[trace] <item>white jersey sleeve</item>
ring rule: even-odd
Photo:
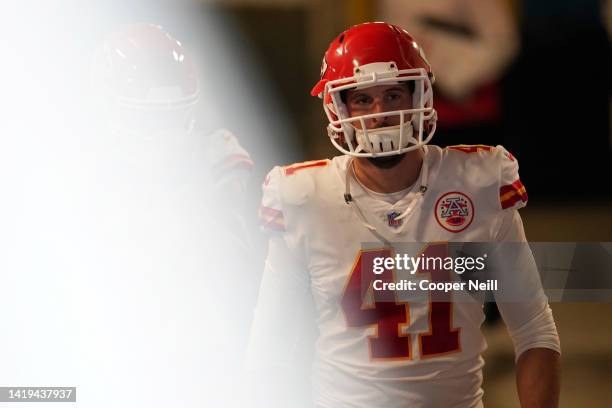
[[[285,232],[285,226],[283,208],[280,198],[280,181],[282,169],[278,166],[275,166],[267,175],[262,186],[263,192],[262,201],[259,210],[259,218],[262,229],[266,232]]]
[[[262,228],[269,233],[268,251],[251,329],[246,361],[246,369],[255,385],[259,399],[256,395],[252,397],[266,407],[282,407],[299,406],[307,396],[308,360],[311,356],[314,343],[314,315],[308,271],[288,247],[287,242],[280,183],[283,169],[276,166],[268,175],[263,186],[264,191],[260,213]]]
[[[284,206],[281,199],[282,168],[277,166],[270,171],[263,184],[263,197],[259,212],[263,230],[269,234],[268,250],[252,327],[249,356],[252,367],[271,366],[291,366],[296,344],[301,339],[303,324],[302,318],[305,311],[309,309],[312,298],[310,292],[308,271],[287,244],[286,239],[287,234],[284,217]]]
[[[499,197],[499,201],[501,209],[519,209],[523,207],[527,204],[528,196],[525,188],[521,182],[518,171],[519,167],[518,162],[511,153],[506,150],[503,146],[498,145],[495,149],[501,163],[500,168]]]
[[[526,190],[520,179],[518,171],[519,167],[517,159],[502,146],[496,146],[496,152],[499,156],[500,164],[499,203],[501,208],[500,217],[500,227],[495,238],[500,244],[498,248],[497,270],[496,272],[501,292],[496,296],[499,309],[513,341],[516,361],[524,351],[534,348],[547,348],[560,352],[560,342],[551,309],[544,293],[536,264],[526,238],[521,218],[517,210],[527,205],[528,196]]]
[[[309,283],[307,274],[298,262],[293,258],[281,236],[273,236],[269,241],[269,247],[253,321],[247,358],[248,368],[252,370],[291,367],[294,362],[296,348],[303,338],[305,326],[304,322],[306,315],[313,316],[309,311],[312,300],[309,290]]]
[[[524,351],[534,348],[547,348],[561,353],[560,342],[553,316],[547,298],[544,293],[533,255],[527,243],[522,222],[518,211],[511,209],[502,212],[502,221],[500,230],[497,238],[500,242],[496,274],[501,292],[496,295],[498,307],[514,344],[516,361]]]

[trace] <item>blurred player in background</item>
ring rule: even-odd
[[[517,160],[501,146],[463,145],[442,149],[428,144],[435,132],[437,115],[433,107],[433,72],[422,48],[404,29],[385,23],[365,23],[350,28],[333,40],[322,61],[321,78],[310,93],[322,98],[331,142],[343,154],[331,160],[312,161],[272,169],[264,183],[264,194],[260,212],[263,224],[270,234],[269,246],[248,355],[248,365],[254,374],[262,406],[301,406],[301,387],[291,388],[300,378],[295,369],[310,336],[316,337],[311,377],[315,407],[482,407],[482,353],[487,347],[479,327],[484,319],[482,303],[459,291],[425,299],[413,297],[411,293],[371,290],[375,277],[392,283],[401,272],[386,268],[382,275],[372,274],[373,257],[393,254],[393,243],[429,243],[413,256],[448,256],[448,242],[526,242],[518,210],[527,203],[527,194],[519,179]],[[499,302],[499,307],[515,346],[518,392],[523,407],[557,407],[559,390],[559,337],[530,252],[526,250],[501,260],[505,268],[493,272],[503,290],[513,288],[523,297]],[[453,274],[439,270],[429,272],[431,280],[459,279]],[[378,241],[377,249],[364,249],[363,243]]]
[[[241,205],[250,200],[242,194],[251,170],[251,159],[231,131],[210,131],[230,123],[233,130],[255,137],[262,150],[276,152],[264,140],[282,127],[253,127],[253,120],[266,95],[257,92],[258,106],[245,109],[256,76],[247,58],[231,56],[243,51],[230,41],[232,26],[196,1],[108,2],[86,5],[69,0],[15,3],[7,7],[4,29],[6,118],[2,122],[2,215],[4,255],[0,259],[4,284],[13,289],[1,297],[2,320],[13,328],[2,336],[0,382],[22,386],[76,386],[79,406],[104,407],[232,406],[238,368],[243,357],[259,274],[253,273],[248,235],[243,226]],[[174,29],[172,34],[154,24],[129,24],[107,36],[103,34],[133,21],[159,21]],[[238,73],[248,69],[250,84]],[[92,76],[92,57],[98,51]]]
[[[92,147],[93,177],[101,177],[97,182],[110,183],[111,189],[101,191],[107,200],[114,196],[117,203],[132,202],[128,197],[134,197],[137,205],[156,206],[171,198],[178,200],[172,204],[186,205],[197,219],[208,218],[217,225],[218,243],[231,251],[234,244],[243,250],[248,249],[249,234],[245,227],[242,204],[253,163],[248,153],[241,146],[236,136],[226,129],[219,129],[209,134],[203,134],[198,122],[198,104],[202,95],[201,82],[192,58],[181,42],[158,25],[140,23],[123,26],[108,37],[96,56],[92,74],[101,120],[100,137],[90,139],[100,144]],[[206,217],[209,212],[223,212],[223,217]]]
[[[236,137],[226,130],[215,131],[210,135],[204,135],[196,125],[198,112],[197,107],[202,92],[197,70],[192,59],[182,44],[160,26],[142,23],[125,26],[109,36],[96,56],[93,69],[93,81],[100,103],[98,113],[102,118],[103,128],[113,142],[118,144],[117,149],[129,155],[133,148],[161,155],[170,155],[179,148],[204,150],[211,170],[210,175],[213,185],[235,194],[234,199],[244,193],[245,185],[252,163],[248,154],[240,145]],[[197,151],[181,149],[180,154],[191,152],[192,159]]]
[[[88,212],[80,214],[86,249],[99,273],[93,284],[99,292],[109,296],[109,306],[93,320],[95,327],[86,326],[86,345],[96,344],[90,336],[115,336],[117,322],[126,325],[124,343],[104,350],[102,368],[91,382],[99,384],[125,380],[124,374],[146,372],[139,380],[151,387],[166,390],[156,403],[172,405],[181,400],[194,401],[203,400],[215,405],[232,406],[231,388],[243,357],[252,306],[249,302],[256,277],[245,273],[253,255],[242,207],[253,162],[234,134],[224,128],[205,135],[198,123],[198,102],[208,99],[189,51],[161,26],[141,23],[124,26],[108,37],[96,56],[92,76],[100,123],[97,135],[89,137],[83,148],[83,194],[77,208]],[[84,299],[82,304],[95,308],[97,300]],[[101,351],[93,348],[84,351],[85,357]],[[131,362],[125,363],[125,349],[130,349]],[[152,306],[151,310],[140,310],[140,304]],[[161,351],[167,354],[152,356]]]

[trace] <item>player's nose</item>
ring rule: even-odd
[[[379,127],[386,126],[387,121],[387,117],[386,115],[382,115],[380,116],[374,117],[371,119],[373,124],[375,127]],[[377,114],[385,112],[387,110],[379,103],[377,103],[373,108],[371,113],[373,114]]]
[[[371,111],[371,113],[379,113],[384,112],[385,108],[383,102],[379,99],[381,98],[376,98],[373,103]]]

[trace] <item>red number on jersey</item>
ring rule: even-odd
[[[390,248],[360,252],[348,279],[341,303],[348,327],[376,326],[376,334],[368,339],[371,359],[411,359],[411,335],[402,333],[402,328],[410,324],[409,303],[398,302],[393,291],[373,291],[373,281],[378,279],[384,282],[395,282],[393,270],[386,269],[379,276],[373,273],[374,257],[392,257]],[[430,295],[429,310],[429,333],[419,334],[420,357],[427,358],[453,352],[460,351],[460,328],[452,328],[452,305],[450,292],[431,291]],[[447,247],[445,243],[429,245],[423,253],[424,257],[447,257]],[[449,281],[449,272],[442,269],[425,272],[430,274],[432,282]]]
[[[419,334],[419,341],[421,358],[426,358],[457,351],[460,351],[459,328],[452,328],[453,305],[451,292],[437,291],[429,291],[430,300],[429,305],[429,333],[423,334]],[[425,249],[423,258],[432,257],[438,257],[442,259],[448,256],[447,243],[440,243],[438,244],[431,244]],[[429,273],[431,282],[446,282],[450,281],[450,272],[442,268],[425,272],[421,270],[418,272],[422,274]]]
[[[377,334],[369,338],[370,354],[371,358],[378,359],[390,359],[411,358],[410,341],[410,335],[400,335],[400,328],[409,324],[409,311],[408,304],[402,304],[394,301],[395,295],[388,291],[374,291],[372,286],[375,279],[379,279],[385,282],[394,282],[393,270],[386,270],[380,275],[374,275],[373,270],[374,257],[388,257],[392,254],[390,248],[360,252],[348,280],[341,303],[349,327],[376,326]],[[364,299],[369,296],[371,300],[370,304],[364,305]]]

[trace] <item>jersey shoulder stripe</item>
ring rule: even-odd
[[[329,165],[330,161],[327,159],[319,160],[309,161],[298,163],[293,164],[285,167],[283,172],[285,176],[289,176],[293,175],[297,172],[304,169],[319,167],[323,167]]]
[[[459,151],[465,153],[476,153],[482,151],[492,151],[496,148],[495,147],[486,145],[476,144],[478,145],[457,145],[447,146],[445,149],[449,151]]]
[[[528,200],[528,196],[525,188],[519,178],[511,184],[500,186],[500,202],[502,209],[506,209],[512,207],[520,201],[524,204],[526,204]]]

